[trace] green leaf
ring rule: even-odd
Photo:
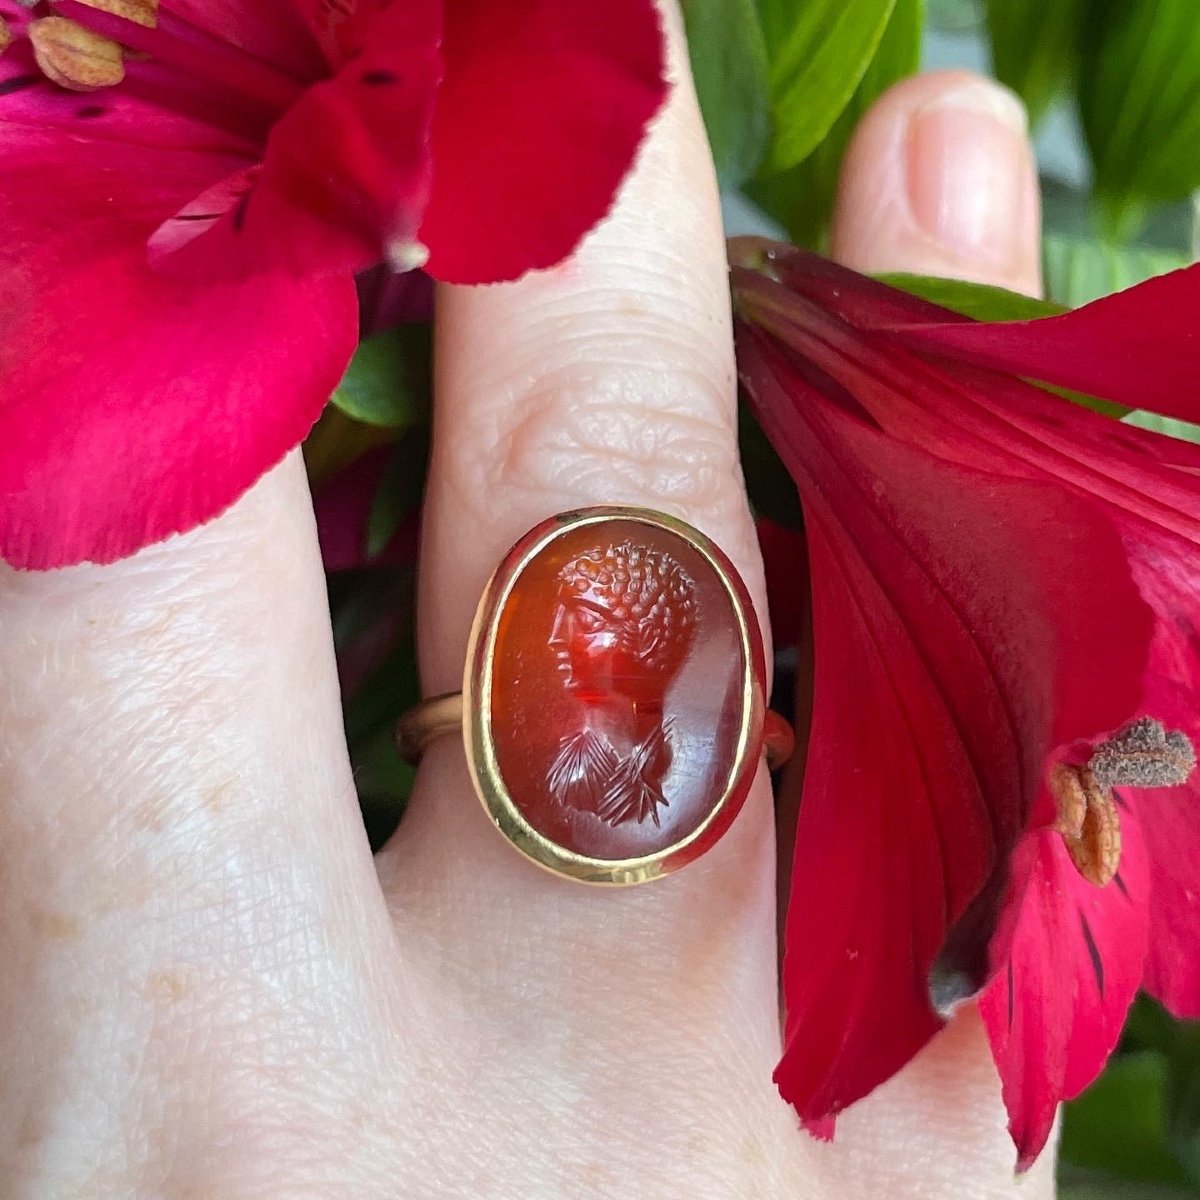
[[[382,658],[345,704],[344,718],[347,740],[353,754],[358,748],[372,742],[381,732],[390,736],[398,717],[420,699],[414,648],[411,631],[407,631],[399,646]],[[376,620],[386,621],[386,613],[376,612]]]
[[[1178,419],[1162,416],[1156,413],[1142,410],[1138,410],[1130,413],[1123,418],[1126,423],[1167,436],[1194,443],[1200,444],[1200,426]]]
[[[795,483],[754,416],[748,404],[743,402],[739,406],[739,440],[740,458],[752,510],[756,516],[767,517],[790,528],[803,529],[802,512]]]
[[[1200,21],[1195,0],[1090,0],[1080,63],[1078,98],[1080,113],[1094,167],[1095,186],[1109,233],[1120,241],[1136,228],[1146,204],[1184,199],[1200,185],[1200,73]]]
[[[1145,1183],[1132,1183],[1108,1176],[1061,1185],[1058,1191],[1058,1200],[1195,1200],[1196,1193],[1193,1189]]]
[[[944,278],[897,274],[879,276],[883,281],[944,307],[982,321],[1024,320],[1057,315],[1068,310],[1060,304],[991,286]],[[1092,410],[1117,419],[1125,418],[1129,410],[1107,400],[1041,383],[1045,389]]]
[[[822,247],[831,215],[840,169],[847,145],[861,117],[890,85],[918,70],[922,43],[924,0],[897,0],[877,49],[850,100],[828,132],[806,159],[787,171],[755,181],[749,193],[764,210],[782,225],[795,243],[816,248]]]
[[[770,134],[768,65],[766,47],[755,0],[683,0],[682,8],[687,34],[692,73],[721,188],[735,189],[756,170],[766,150]]]
[[[768,174],[782,171],[802,161],[824,137],[849,101],[878,47],[897,0],[759,0],[770,70],[771,102],[774,130],[764,170]]]
[[[878,276],[883,282],[954,311],[981,321],[1023,320],[1056,315],[1066,311],[1065,306],[998,287],[946,278],[894,273]]]
[[[432,356],[430,326],[423,324],[415,324],[383,332],[365,340],[360,344],[341,382],[331,398],[333,405],[356,420],[371,425],[389,428],[404,428],[423,420],[429,408],[431,392],[431,368]]]
[[[1178,1161],[1182,1164],[1193,1184],[1200,1186],[1200,1027],[1193,1024],[1177,1026],[1176,1043],[1168,1063],[1167,1108],[1167,1140]]]
[[[1152,1051],[1124,1055],[1112,1060],[1103,1075],[1080,1097],[1064,1107],[1061,1155],[1065,1161],[1127,1179],[1170,1184],[1185,1184],[1188,1179],[1166,1143],[1164,1129],[1166,1068],[1164,1057]]]
[[[400,442],[380,479],[368,518],[366,554],[368,558],[374,558],[385,549],[402,522],[416,507],[421,499],[426,473],[428,453],[428,433],[423,427],[409,431]]]
[[[1035,124],[1058,94],[1073,83],[1078,62],[1081,25],[1084,15],[1084,0],[988,0],[986,12],[993,68],[998,79],[1018,93],[1028,110],[1031,124]]]
[[[1121,1045],[1123,1050],[1154,1050],[1169,1055],[1178,1037],[1181,1026],[1158,1002],[1143,992],[1137,996],[1129,1012],[1123,1033]]]
[[[1047,234],[1085,240],[1096,240],[1100,233],[1095,205],[1090,193],[1044,174],[1041,179],[1043,227]],[[1138,246],[1187,254],[1192,252],[1194,214],[1191,200],[1166,205],[1158,205],[1145,212],[1145,221],[1138,234]]]
[[[414,654],[410,645],[384,659],[348,706],[346,713],[346,726],[355,783],[372,848],[376,851],[394,829],[402,814],[415,777],[415,769],[400,758],[394,742],[394,727],[399,715],[420,699]]]
[[[1188,264],[1188,258],[1181,253],[1141,246],[1119,246],[1095,241],[1059,236],[1047,236],[1043,242],[1043,263],[1046,295],[1068,307],[1075,307]]]
[[[1070,309],[1132,286],[1156,275],[1188,265],[1187,256],[1175,252],[1139,246],[1120,246],[1085,240],[1048,236],[1043,240],[1043,268],[1047,294]],[[1126,423],[1186,441],[1200,442],[1200,428],[1187,422],[1144,411],[1132,411],[1121,417]]]
[[[395,440],[394,431],[375,426],[366,425],[351,418],[332,403],[327,405],[303,444],[303,452],[311,486],[317,487],[375,447],[386,445]]]

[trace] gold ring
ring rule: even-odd
[[[791,753],[792,733],[786,722],[766,708],[766,666],[762,638],[747,590],[731,562],[708,538],[683,521],[639,507],[596,507],[559,514],[530,529],[507,553],[484,590],[472,628],[461,692],[428,699],[401,717],[396,733],[400,753],[414,763],[434,739],[460,728],[476,791],[495,826],[526,857],[561,876],[597,884],[626,885],[652,880],[688,864],[714,845],[738,815],[764,751],[774,767]]]

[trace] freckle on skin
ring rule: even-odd
[[[141,636],[149,639],[153,639],[169,633],[178,622],[182,606],[176,603],[167,603],[160,610],[152,614],[152,619],[143,624],[138,631]]]
[[[213,813],[220,813],[224,809],[227,799],[236,792],[237,780],[230,779],[225,781],[207,793],[203,802],[206,809]]]
[[[147,981],[146,988],[147,995],[153,1000],[162,1004],[173,1004],[178,1002],[186,995],[188,988],[186,979],[180,971],[159,971],[150,975]]]
[[[33,932],[46,938],[60,940],[78,939],[81,929],[79,921],[65,914],[42,908],[31,906],[28,913],[29,925]]]

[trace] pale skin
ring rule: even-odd
[[[0,576],[0,1169],[10,1200],[151,1197],[167,1200],[603,1200],[628,1194],[670,1200],[1047,1197],[1052,1191],[1050,1155],[1018,1183],[1000,1095],[978,1019],[968,1008],[907,1070],[843,1118],[832,1147],[804,1135],[769,1080],[780,1049],[772,798],[762,776],[735,827],[706,859],[654,886],[604,894],[544,875],[504,845],[473,796],[460,748],[445,740],[427,755],[409,813],[391,844],[373,861],[362,831],[342,733],[324,590],[302,464],[294,454],[218,521],[111,567]],[[438,303],[438,399],[422,561],[420,650],[427,694],[457,687],[473,608],[491,568],[517,535],[552,512],[592,503],[646,504],[691,520],[731,554],[764,614],[762,578],[735,447],[734,371],[721,229],[712,169],[671,13],[675,91],[611,217],[563,268],[499,288],[441,290]],[[961,74],[911,80],[885,96],[862,127],[846,165],[833,246],[853,266],[961,275],[1037,291],[1037,190],[1024,134],[975,101],[1000,93]],[[914,146],[914,114],[946,113],[934,142]],[[1012,182],[985,179],[1005,138],[1011,151]]]

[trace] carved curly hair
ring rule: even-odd
[[[690,575],[668,552],[646,548],[628,541],[600,544],[569,561],[558,574],[562,596],[585,600],[608,614],[618,623],[627,648],[651,672],[669,674],[677,670],[689,651],[697,619],[695,585]]]

